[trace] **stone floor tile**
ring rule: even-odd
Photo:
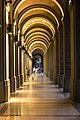
[[[26,82],[15,92],[17,93],[12,93],[11,96],[10,100],[6,103],[4,104],[0,104],[0,120],[80,120],[80,113],[77,108],[80,105],[77,105],[77,107],[74,106],[72,101],[70,99],[70,94],[68,93],[63,93],[63,89],[62,88],[58,88],[58,86],[53,84],[53,82],[48,78],[44,75],[39,75],[39,74],[37,75],[33,75],[28,79],[30,80]],[[34,81],[33,82],[32,77],[34,77]]]

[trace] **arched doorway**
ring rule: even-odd
[[[40,74],[43,73],[44,66],[43,65],[43,52],[39,49],[35,49],[37,50],[34,50],[32,54],[33,56],[32,65],[32,69],[36,68],[35,69],[36,71],[35,72]]]

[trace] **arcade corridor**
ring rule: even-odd
[[[30,76],[29,81],[24,83],[24,85],[20,87],[20,89],[15,92],[17,93],[12,93],[11,96],[10,100],[7,103],[3,104],[0,105],[0,120],[80,120],[80,114],[76,108],[75,108],[73,103],[70,99],[70,97],[69,93],[64,93],[63,94],[62,89],[58,88],[58,86],[57,85],[53,85],[53,82],[47,77],[43,74],[34,74]],[[32,79],[33,78],[35,79]]]
[[[71,120],[80,119],[80,0],[0,0],[0,119],[16,120],[17,119],[32,120],[37,119],[55,120],[58,118],[62,120],[65,118],[65,120]]]

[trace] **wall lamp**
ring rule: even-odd
[[[23,46],[22,45],[22,50],[25,51],[25,47]]]
[[[18,36],[16,34],[14,37],[14,41],[17,45],[18,43]]]
[[[8,34],[12,34],[12,24],[8,24],[7,26],[7,30]]]
[[[7,6],[7,3],[12,4],[12,0],[6,0],[5,3]]]
[[[32,58],[31,57],[23,45],[22,48],[22,49],[28,57],[32,60]]]
[[[21,45],[21,41],[18,41],[18,36],[16,34],[14,37],[14,41],[16,44],[17,45],[19,46],[17,47],[23,47]]]

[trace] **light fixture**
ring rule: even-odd
[[[32,58],[29,54],[27,50],[26,50],[24,46],[22,46],[22,49],[28,57],[32,60]]]
[[[22,50],[25,51],[25,47],[23,46],[22,45]]]
[[[67,5],[71,5],[71,2],[73,1],[69,0],[69,4]]]
[[[8,34],[12,34],[12,24],[8,24],[7,26],[7,30]]]
[[[18,46],[21,47],[21,41],[18,41]]]
[[[12,4],[12,0],[6,0],[5,3],[7,6],[7,3]]]
[[[17,45],[18,43],[18,36],[16,34],[14,37],[14,41]]]

